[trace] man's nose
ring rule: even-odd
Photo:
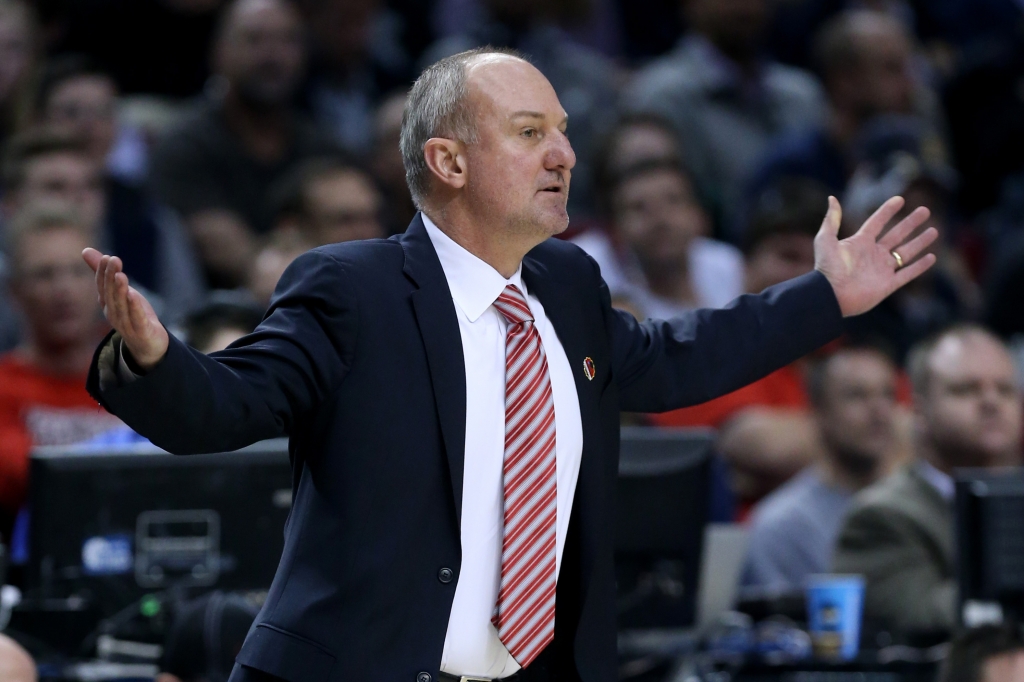
[[[556,135],[549,137],[552,141],[551,145],[545,158],[545,164],[546,168],[551,169],[571,170],[575,165],[576,161],[576,157],[568,138],[566,134],[559,131]]]

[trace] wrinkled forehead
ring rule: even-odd
[[[510,118],[518,112],[526,111],[539,113],[559,123],[567,116],[559,101],[556,93],[547,78],[533,65],[514,56],[502,54],[485,54],[477,57],[467,65],[467,90],[471,105],[479,108],[477,114],[488,113],[502,119]]]

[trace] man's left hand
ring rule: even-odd
[[[904,206],[902,197],[894,197],[885,202],[850,238],[838,240],[842,214],[840,204],[834,197],[829,197],[829,209],[815,240],[815,268],[827,278],[832,286],[844,316],[858,315],[870,310],[898,289],[928,270],[937,260],[931,252],[917,258],[938,237],[938,232],[933,226],[928,228],[915,237],[911,238],[915,232],[931,215],[927,208],[919,207],[883,235],[884,228]]]

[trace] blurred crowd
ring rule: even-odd
[[[487,44],[517,48],[549,78],[569,116],[569,135],[579,161],[572,173],[569,238],[596,259],[617,306],[641,318],[671,316],[696,307],[716,307],[814,269],[813,241],[831,193],[842,201],[847,234],[893,194],[906,197],[905,213],[927,205],[941,234],[936,268],[865,315],[849,320],[845,339],[740,391],[706,404],[660,415],[623,415],[630,424],[715,427],[736,517],[755,531],[744,579],[750,589],[784,590],[830,568],[868,575],[867,612],[898,630],[949,630],[955,622],[950,472],[954,467],[1020,464],[1021,396],[1016,364],[1024,322],[1024,2],[1019,0],[150,0],[0,0],[0,278],[0,536],[9,541],[26,494],[30,447],[96,441],[124,431],[84,391],[85,375],[104,326],[81,250],[91,245],[120,257],[133,284],[150,299],[169,328],[206,353],[221,349],[257,324],[282,273],[297,255],[321,244],[399,234],[415,214],[398,147],[406,90],[423,66],[458,51]]]

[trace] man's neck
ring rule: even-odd
[[[506,279],[510,278],[519,268],[523,258],[531,249],[542,241],[529,242],[492,225],[488,225],[485,230],[478,227],[482,223],[449,202],[447,206],[438,208],[433,207],[424,211],[439,229],[463,248],[492,267]]]
[[[881,466],[876,466],[868,471],[855,471],[841,463],[840,458],[834,454],[828,452],[821,464],[824,479],[832,486],[852,492],[857,492],[875,483],[880,477]]]
[[[285,105],[263,108],[255,108],[243,101],[234,90],[230,90],[224,98],[223,113],[229,127],[237,136],[246,152],[255,159],[268,163],[277,161],[284,157],[292,141],[291,116],[290,109]]]
[[[64,377],[71,377],[83,375],[87,372],[95,351],[95,342],[93,338],[76,343],[63,345],[43,346],[29,341],[18,350],[19,354],[29,363],[48,375]]]
[[[672,266],[655,269],[644,268],[644,273],[648,287],[652,293],[663,298],[686,304],[696,304],[696,296],[689,270],[689,264],[687,259],[682,259],[682,261]]]

